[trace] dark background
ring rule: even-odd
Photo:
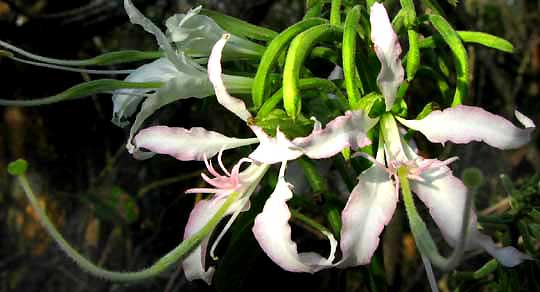
[[[254,291],[271,289],[317,291],[366,291],[369,286],[366,268],[325,271],[312,275],[283,272],[263,254],[249,232],[250,227],[239,226],[236,234],[243,234],[241,243],[221,258],[215,278],[215,287],[209,287],[202,282],[187,282],[180,269],[173,269],[157,278],[134,285],[118,285],[87,275],[66,258],[35,221],[35,215],[12,179],[5,171],[7,163],[19,157],[27,159],[31,166],[29,174],[33,187],[59,229],[72,244],[94,261],[114,270],[135,270],[148,266],[179,243],[194,197],[182,192],[200,183],[201,164],[181,162],[162,156],[143,162],[134,160],[123,148],[128,132],[111,124],[112,103],[109,95],[104,95],[34,108],[0,108],[0,291],[215,291]],[[457,28],[484,31],[506,38],[514,44],[516,52],[511,55],[476,46],[467,46],[473,74],[471,94],[467,104],[478,105],[511,119],[515,107],[538,122],[540,82],[540,2],[536,1],[464,1],[456,8],[443,4],[451,23]],[[154,38],[129,23],[120,0],[82,0],[60,1],[46,0],[0,1],[0,39],[40,55],[66,59],[80,59],[119,49],[156,49]],[[511,152],[499,151],[478,143],[434,149],[434,153],[456,153],[462,158],[453,168],[458,172],[465,167],[478,167],[485,173],[488,182],[477,199],[477,208],[481,210],[495,204],[504,194],[498,180],[499,173],[508,173],[517,184],[540,170],[537,131],[530,146]],[[132,2],[157,23],[162,24],[166,18],[176,12],[182,12],[199,3],[251,22],[279,31],[301,18],[304,10],[304,1],[202,1],[143,0]],[[0,99],[28,99],[52,95],[78,83],[96,77],[29,66],[0,58]],[[423,269],[412,245],[410,236],[406,231],[395,239],[385,239],[386,251],[393,251],[392,276],[386,275],[390,291],[412,291],[428,289]],[[167,106],[152,116],[150,123],[190,126],[213,116],[191,99]],[[299,235],[299,246],[311,249],[326,246],[308,235]],[[419,98],[429,98],[420,81],[412,84]],[[396,213],[398,229],[406,220]],[[152,185],[168,178],[159,188]],[[390,8],[399,1],[386,1]],[[253,202],[255,211],[261,203]],[[111,195],[118,199],[111,203]]]

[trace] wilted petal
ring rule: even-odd
[[[411,180],[411,188],[429,209],[430,213],[446,241],[452,246],[456,244],[461,234],[461,229],[463,218],[463,214],[466,202],[467,190],[465,186],[458,178],[454,177],[448,167],[444,166],[425,171],[421,176],[425,182]],[[476,214],[472,211],[468,241],[466,245],[467,250],[482,248],[500,261],[502,265],[511,266],[516,265],[528,257],[512,247],[501,248],[497,248],[490,237],[477,230]],[[434,165],[442,162],[435,161]]]
[[[204,227],[218,211],[226,200],[226,195],[209,200],[202,200],[197,203],[191,212],[185,228],[183,240],[185,240],[190,238]],[[185,275],[188,280],[203,279],[206,283],[211,284],[212,277],[214,272],[214,268],[210,266],[207,270],[205,266],[208,243],[212,232],[210,232],[194,250],[184,259],[182,263]],[[247,203],[247,199],[240,199],[232,204],[225,213],[222,218],[237,212],[244,211],[250,208]]]
[[[166,57],[179,69],[181,68],[181,62],[177,56],[168,39],[164,33],[151,21],[142,14],[133,4],[130,0],[124,0],[124,7],[132,23],[140,25],[144,28],[144,30],[154,35],[160,47],[164,52]]]
[[[141,101],[145,98],[147,93],[156,89],[121,89],[119,90],[115,90],[112,97],[113,103],[113,116],[112,121],[117,125],[122,127],[128,124],[125,119],[130,117],[137,109]],[[164,83],[175,77],[175,76],[178,71],[174,65],[166,58],[161,58],[148,64],[143,65],[127,76],[125,80],[127,82],[162,82]]]
[[[386,10],[382,4],[375,2],[371,8],[370,16],[371,30],[371,39],[373,43],[376,54],[381,64],[381,69],[377,78],[377,83],[382,93],[385,98],[386,110],[390,110],[395,100],[398,88],[404,79],[404,70],[400,60],[401,48],[398,38],[393,29]]]
[[[303,155],[302,149],[293,144],[278,128],[275,137],[271,137],[265,133],[263,129],[254,125],[250,127],[257,137],[260,144],[248,157],[261,163],[270,164],[289,160],[293,160]]]
[[[206,269],[205,265],[207,248],[210,235],[209,235],[183,260],[182,264],[186,278],[190,281],[198,279],[203,279],[206,283],[211,284],[211,282],[214,271],[213,267]],[[185,228],[183,240],[185,240],[191,237],[206,225],[223,204],[224,200],[200,200],[195,206],[190,214],[188,221]]]
[[[342,212],[342,221],[341,240],[340,245],[342,253],[342,260],[337,264],[341,267],[346,267],[368,264],[378,245],[380,240],[379,236],[392,217],[398,200],[398,196],[394,184],[385,170],[376,165],[374,165],[359,175],[357,184],[351,193],[347,203]],[[384,158],[382,149],[379,150],[377,160],[384,162]]]
[[[225,32],[213,19],[205,15],[200,15],[201,5],[196,8],[189,10],[187,14],[176,14],[167,19],[166,24],[168,34],[172,41],[177,45],[178,49],[185,52],[191,56],[196,57],[205,57],[209,56],[212,47],[221,37]],[[224,48],[224,55],[229,56],[234,56],[238,57],[243,55],[248,56],[255,56],[260,55],[263,47],[253,42],[231,35],[231,39]]]
[[[190,129],[180,128],[175,128],[164,126],[154,126],[140,131],[134,139],[135,145],[139,148],[143,148],[156,153],[170,155],[179,160],[186,161],[195,160],[202,161],[206,158],[211,158],[220,151],[239,147],[259,142],[256,138],[247,139],[231,138],[214,131],[209,131],[203,128],[195,127]]]
[[[179,100],[193,97],[198,98],[202,98],[212,95],[212,90],[211,85],[205,74],[194,75],[181,72],[177,72],[176,76],[159,89],[156,93],[149,95],[143,103],[130,130],[130,135],[126,147],[131,154],[135,150],[131,140],[141,127],[146,119],[152,115],[155,111],[168,104]]]
[[[535,126],[532,121],[520,113],[516,112],[518,119],[527,128],[521,129],[516,127],[509,121],[497,115],[490,113],[479,107],[460,105],[440,111],[434,111],[421,120],[407,120],[398,118],[401,123],[410,128],[419,131],[426,136],[427,139],[435,143],[444,143],[448,141],[455,143],[468,143],[472,141],[482,141],[491,146],[501,149],[511,149],[520,147],[529,142],[533,130]]]
[[[237,98],[233,97],[228,93],[222,78],[221,57],[223,48],[230,36],[229,34],[225,34],[214,46],[210,55],[208,63],[208,77],[213,85],[216,96],[219,103],[246,122],[251,116],[243,101]]]
[[[291,240],[291,228],[288,222],[291,216],[290,212],[286,203],[293,195],[291,191],[291,185],[286,182],[284,178],[284,173],[285,163],[283,163],[277,185],[274,191],[266,202],[262,212],[256,217],[253,228],[253,232],[260,246],[273,261],[285,270],[293,272],[304,272],[313,273],[326,267],[331,266],[333,259],[335,250],[336,242],[332,235],[328,234],[331,246],[331,252],[329,258],[325,258],[315,253],[298,253],[296,243]]]
[[[362,110],[357,111],[348,111],[342,116],[337,117],[326,125],[324,129],[315,128],[311,134],[307,137],[297,138],[291,142],[302,150],[306,156],[315,159],[327,158],[333,156],[341,151],[346,147],[350,147],[354,149],[366,146],[372,143],[366,135],[367,131],[377,122],[377,119],[371,119]]]
[[[521,252],[515,248],[511,246],[507,247],[498,247],[493,241],[490,237],[476,230],[472,235],[472,240],[477,246],[482,248],[492,256],[497,259],[500,264],[506,267],[513,267],[521,263],[526,260],[532,260],[533,258]]]

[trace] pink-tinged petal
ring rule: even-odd
[[[206,259],[206,254],[208,243],[210,236],[208,236],[183,260],[182,264],[186,278],[190,281],[198,279],[203,279],[206,283],[211,284],[211,282],[214,271],[213,267],[206,269],[205,265]],[[200,200],[195,206],[190,214],[184,233],[184,240],[188,239],[196,233],[206,225],[221,206],[225,200]]]
[[[270,164],[289,160],[293,160],[301,156],[303,153],[301,149],[295,145],[278,129],[274,138],[265,133],[263,129],[257,126],[253,125],[250,127],[257,137],[260,144],[248,157],[261,163]]]
[[[386,10],[382,4],[375,2],[371,8],[370,16],[371,30],[371,39],[374,45],[375,52],[381,64],[381,69],[377,78],[377,83],[382,93],[385,98],[386,110],[390,110],[395,100],[398,88],[404,79],[404,70],[400,60],[401,48],[398,38],[393,29]]]
[[[428,208],[433,219],[440,229],[443,236],[450,245],[454,246],[460,236],[461,230],[463,212],[465,207],[467,192],[465,185],[459,179],[452,175],[451,171],[447,166],[443,166],[436,168],[428,169],[419,175],[424,182],[412,180],[410,182],[412,191],[419,197]],[[476,229],[476,216],[472,215],[471,229]],[[428,163],[439,164],[443,162],[431,159],[427,159],[423,162]]]
[[[229,34],[224,34],[222,38],[217,42],[212,49],[208,62],[208,76],[210,81],[213,85],[216,96],[219,103],[243,120],[246,121],[252,117],[246,107],[244,102],[237,98],[233,97],[228,93],[222,78],[221,59],[223,49],[230,36]]]
[[[220,151],[257,143],[259,141],[255,138],[247,139],[231,138],[216,132],[207,130],[199,127],[195,127],[190,129],[169,127],[165,126],[154,126],[140,131],[134,139],[135,145],[139,148],[144,148],[156,153],[170,155],[179,160],[185,161],[194,160],[202,161],[206,158],[211,158]]]
[[[206,236],[199,245],[183,260],[182,264],[186,278],[191,281],[194,280],[201,279],[210,285],[214,271],[213,267],[205,268],[206,256],[209,240],[211,235]],[[191,237],[205,226],[221,207],[226,200],[226,196],[222,197],[218,197],[210,200],[202,200],[197,203],[191,212],[185,228],[183,239],[185,240]],[[226,212],[223,217],[239,212],[246,211],[249,207],[249,202],[246,197],[245,199],[240,199],[232,204]]]
[[[499,116],[488,112],[481,108],[462,105],[446,109],[442,111],[434,111],[423,119],[419,120],[407,120],[398,118],[402,124],[412,129],[417,130],[426,136],[429,141],[436,143],[444,143],[448,141],[455,143],[468,143],[472,141],[482,141],[491,146],[501,149],[512,149],[520,147],[529,142],[531,134],[535,127],[534,123],[529,119],[520,113],[516,111],[516,118],[527,128],[521,129],[516,127],[509,121]]]
[[[293,195],[291,191],[291,185],[286,182],[284,178],[284,173],[285,163],[283,163],[277,185],[274,191],[266,202],[262,212],[256,217],[252,231],[259,244],[264,251],[274,262],[287,271],[296,272],[304,272],[313,273],[326,267],[331,267],[334,254],[336,242],[331,234],[328,234],[331,246],[331,255],[326,259],[319,255],[314,253],[298,253],[296,244],[291,238],[291,228],[288,222],[291,216],[291,214],[286,203]]]
[[[342,225],[340,246],[343,254],[342,259],[339,264],[340,267],[347,267],[368,264],[378,245],[380,240],[379,236],[392,217],[398,201],[397,193],[394,185],[388,174],[378,166],[374,165],[359,175],[357,184],[351,193],[348,202],[342,212]]]
[[[498,247],[489,236],[486,235],[477,231],[472,234],[472,239],[476,245],[482,248],[492,256],[497,259],[500,264],[506,267],[513,267],[518,265],[526,260],[533,260],[533,258],[519,251],[515,248],[510,246],[508,247]]]
[[[425,181],[422,182],[411,180],[411,188],[429,209],[430,213],[446,241],[452,246],[456,244],[461,234],[462,217],[466,202],[467,190],[465,186],[458,178],[454,177],[448,167],[444,166],[425,171],[421,176]],[[493,256],[504,266],[514,266],[529,258],[528,256],[523,254],[512,247],[498,248],[490,237],[478,231],[477,226],[476,216],[473,210],[471,218],[469,234],[470,234],[466,247],[467,250],[481,248]],[[441,164],[441,161],[436,160],[434,164]]]
[[[372,119],[360,109],[359,111],[347,111],[344,116],[340,116],[331,121],[322,129],[319,127],[315,127],[311,134],[307,137],[297,138],[292,141],[293,144],[302,149],[303,153],[309,157],[315,159],[327,158],[333,156],[341,151],[346,147],[350,147],[354,149],[366,146],[371,144],[371,140],[366,136],[367,131],[377,122],[377,119]]]

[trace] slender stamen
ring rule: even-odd
[[[210,174],[214,176],[215,177],[219,177],[221,176],[214,168],[211,162],[207,157],[206,153],[203,154],[203,159],[206,167]]]
[[[225,148],[225,146],[223,146],[219,152],[218,155],[218,161],[219,165],[224,173],[228,176],[230,177],[231,176],[230,172],[226,169],[222,161],[222,155]]]
[[[223,228],[218,236],[212,245],[210,252],[210,257],[211,255],[212,259],[217,260],[217,258],[215,255],[215,250],[217,246],[225,234],[229,229],[236,219],[237,217],[240,213],[245,207],[249,200],[246,199],[241,206],[242,207],[237,208],[230,218],[224,228]]]

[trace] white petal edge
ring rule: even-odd
[[[252,117],[246,107],[244,102],[237,98],[233,97],[228,93],[222,78],[221,59],[223,49],[230,36],[229,34],[224,34],[220,40],[213,46],[208,62],[208,77],[213,86],[218,102],[226,108],[244,121],[246,121]]]
[[[258,139],[254,138],[245,139],[233,138],[225,136],[217,132],[207,130],[200,127],[195,127],[190,129],[161,126],[154,126],[142,130],[135,136],[134,141],[137,148],[143,148],[159,154],[166,154],[174,157],[179,160],[186,161],[195,160],[202,161],[206,158],[211,158],[220,151],[239,147],[256,143],[258,143]]]
[[[535,129],[534,123],[527,117],[517,111],[515,113],[518,120],[526,127],[525,129],[517,128],[509,121],[499,116],[486,111],[479,107],[460,105],[440,111],[434,111],[423,119],[419,120],[407,120],[397,117],[402,124],[410,128],[421,132],[431,142],[443,144],[448,141],[455,143],[468,143],[472,141],[482,141],[491,146],[501,149],[513,149],[521,147],[530,141],[532,131]]]
[[[293,144],[285,135],[285,134],[278,129],[274,138],[265,133],[263,129],[257,126],[253,125],[250,127],[257,137],[260,144],[249,156],[249,158],[262,163],[271,164],[289,160],[293,160],[303,155],[302,149]]]
[[[147,18],[133,5],[132,1],[128,0],[124,0],[124,7],[128,15],[130,20],[133,24],[137,24],[143,27],[144,30],[154,35],[160,47],[164,52],[167,58],[180,70],[181,66],[181,63],[165,34],[151,21]]]
[[[376,164],[359,175],[357,184],[351,193],[347,203],[342,212],[342,225],[340,246],[343,255],[341,260],[338,264],[339,267],[347,267],[360,265],[364,265],[369,263],[380,241],[380,235],[385,227],[393,216],[398,200],[398,196],[394,184],[387,173]]]
[[[141,101],[145,98],[145,94],[155,89],[120,89],[114,91],[112,96],[113,106],[113,122],[120,126],[125,126],[127,123],[122,120],[131,116],[137,109]],[[126,77],[125,82],[166,82],[175,77],[175,75],[178,71],[176,67],[166,58],[160,58],[150,63],[142,65]]]
[[[371,39],[373,43],[376,54],[381,64],[381,69],[377,78],[377,83],[385,99],[386,109],[388,112],[392,107],[396,98],[398,88],[404,79],[404,70],[400,59],[400,55],[402,51],[399,43],[399,39],[393,29],[386,10],[382,4],[378,3],[374,3],[370,11],[371,35]]]
[[[293,195],[291,191],[291,185],[286,182],[284,178],[284,171],[287,163],[283,162],[281,167],[279,179],[275,189],[266,202],[262,212],[255,217],[255,222],[252,230],[256,239],[263,250],[272,260],[282,268],[288,271],[313,273],[327,267],[331,267],[337,242],[331,234],[327,234],[331,247],[329,258],[325,258],[315,253],[298,253],[296,244],[291,238],[291,228],[288,222],[291,216],[291,214],[286,203]]]
[[[366,135],[367,131],[375,125],[378,120],[369,118],[364,111],[359,110],[357,111],[347,111],[344,116],[339,116],[330,122],[322,129],[316,125],[309,136],[300,138],[296,138],[291,142],[296,146],[301,148],[304,154],[313,159],[327,158],[333,156],[341,151],[346,147],[350,147],[354,149],[363,147],[371,144],[371,140]]]
[[[465,186],[458,178],[454,177],[448,167],[443,166],[436,169],[428,170],[421,175],[425,182],[420,182],[411,180],[411,188],[429,209],[430,214],[441,231],[444,238],[451,246],[455,246],[461,233],[462,218],[467,194],[467,190]],[[521,263],[523,260],[531,258],[512,247],[498,248],[490,237],[480,232],[477,228],[476,214],[472,211],[471,218],[468,242],[466,244],[466,250],[481,248],[497,259],[502,265],[511,267]]]

